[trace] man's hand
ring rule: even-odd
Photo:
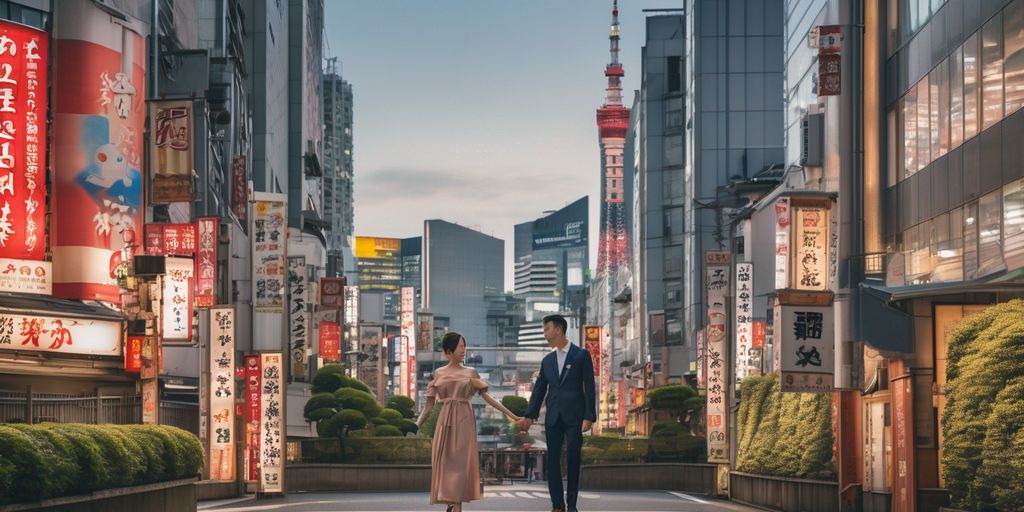
[[[521,418],[517,423],[521,431],[521,432],[525,432],[529,430],[529,429],[533,424],[533,419],[529,418]]]
[[[582,425],[582,432],[586,432],[591,430],[592,426],[592,421],[584,419]]]

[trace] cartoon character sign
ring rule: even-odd
[[[141,24],[132,19],[126,24],[113,24],[108,15],[89,2],[76,3],[55,14],[76,21],[72,23],[56,23],[55,51],[53,146],[52,159],[55,177],[51,201],[53,208],[51,235],[54,265],[54,295],[67,298],[102,300],[117,303],[121,299],[116,277],[124,274],[126,264],[135,250],[134,242],[142,232],[142,147],[145,116],[144,92],[146,51]]]

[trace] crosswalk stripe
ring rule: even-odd
[[[668,494],[672,495],[681,499],[687,500],[693,502],[701,504],[707,504],[710,502],[689,495],[677,492],[668,492]]]

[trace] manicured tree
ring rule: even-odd
[[[367,418],[377,417],[380,413],[382,409],[370,393],[349,387],[342,387],[334,393],[339,409],[350,409],[360,411]]]
[[[333,416],[323,421],[317,422],[317,433],[322,437],[335,437],[339,439],[341,449],[343,458],[347,457],[346,446],[346,439],[352,431],[363,429],[367,425],[368,421],[365,415],[361,411],[350,409],[346,409],[340,411]]]
[[[326,392],[316,394],[309,399],[304,408],[304,416],[306,421],[313,422],[324,420],[331,417],[337,413],[338,407],[337,399],[333,393]]]
[[[402,414],[398,411],[390,408],[386,408],[381,411],[377,417],[384,420],[388,424],[393,426],[398,427],[403,419],[405,419]]]
[[[396,410],[400,412],[404,418],[411,419],[415,419],[415,402],[410,398],[403,395],[396,395],[389,399],[386,404],[386,408]]]
[[[311,381],[312,385],[312,389],[314,393],[332,393],[342,387],[347,378],[344,374],[344,366],[339,364],[327,365],[319,369],[314,375]]]
[[[669,412],[675,417],[678,423],[686,425],[691,416],[702,408],[704,404],[704,399],[698,395],[697,390],[687,385],[670,385],[651,389],[647,394],[647,401],[652,409]]]
[[[400,437],[404,435],[400,429],[394,426],[390,425],[386,425],[378,427],[374,430],[374,437]]]
[[[1024,510],[1024,484],[1020,476],[1024,470],[1024,301],[1014,300],[993,306],[978,314],[967,318],[951,335],[948,341],[948,358],[946,392],[947,403],[942,420],[944,443],[942,459],[946,484],[952,495],[953,505],[970,510]]]
[[[522,397],[509,395],[502,398],[501,403],[512,413],[517,416],[522,416],[527,410],[529,403],[526,399]]]

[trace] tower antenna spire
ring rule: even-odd
[[[629,110],[624,107],[622,101],[622,81],[624,71],[619,59],[620,30],[617,0],[613,0],[612,19],[609,37],[610,60],[605,69],[607,82],[605,103],[596,113],[602,152],[602,200],[598,266],[598,274],[614,276],[620,265],[628,265],[629,251],[625,221],[625,178],[623,166],[623,156],[626,134],[629,123]]]

